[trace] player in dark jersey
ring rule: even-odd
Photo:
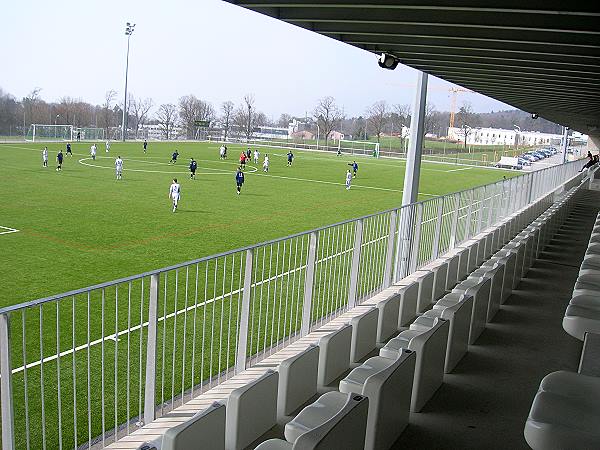
[[[71,144],[69,143],[67,143],[66,146],[66,154],[71,156],[72,158],[73,154],[71,148]]]
[[[349,166],[351,166],[353,173],[353,177],[356,178],[358,169],[358,165],[355,160],[353,163],[348,163]]]
[[[56,171],[62,171],[63,155],[62,151],[59,150],[58,154],[57,155],[57,166]]]
[[[294,157],[293,152],[292,154],[291,150],[290,150],[287,155],[287,164],[288,166],[292,166]]]
[[[175,164],[179,155],[178,151],[176,150],[175,150],[172,155],[170,162],[171,163]]]
[[[244,174],[241,167],[239,167],[237,171],[235,176],[237,188],[237,194],[240,195],[241,191],[241,189],[245,180],[244,178]]]
[[[145,154],[147,151],[147,141],[145,138],[143,145],[143,150]]]
[[[197,163],[192,157],[189,165],[190,173],[190,179],[195,179],[196,172],[197,168]]]

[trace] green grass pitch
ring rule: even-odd
[[[73,143],[74,157],[65,156],[62,173],[55,172],[55,155],[64,144],[49,144],[49,168],[41,168],[41,143],[0,145],[0,163],[3,168],[0,229],[1,266],[5,281],[0,287],[0,306],[5,306],[205,256],[398,206],[401,202],[404,161],[358,157],[359,172],[349,192],[343,183],[351,156],[298,151],[292,167],[287,167],[284,148],[259,148],[262,158],[268,152],[272,166],[266,175],[259,165],[250,164],[241,196],[236,195],[234,175],[242,145],[229,145],[229,160],[219,161],[217,143],[149,143],[147,155],[139,143],[113,143],[109,155],[99,142],[96,162],[89,158],[90,143]],[[115,289],[84,295],[11,316],[13,368],[34,363],[26,372],[15,373],[13,383],[18,448],[44,448],[73,447],[73,429],[76,425],[79,445],[137,416],[144,391],[146,327],[134,327],[147,320],[148,279]],[[162,279],[158,316],[171,316],[159,323],[157,350],[157,404],[221,374],[234,363],[243,255],[233,255],[215,265],[207,262]],[[292,240],[287,247],[272,246],[256,252],[254,266],[265,279],[276,276],[273,282],[253,287],[248,355],[259,353],[298,330],[304,271],[296,270],[288,276],[277,276],[304,264],[308,238]],[[321,233],[315,280],[313,320],[344,304],[354,229],[349,226],[337,233]],[[424,163],[421,176],[420,199],[496,181],[515,173],[455,165]],[[182,183],[182,195],[178,212],[172,213],[167,191],[173,176]],[[114,160],[118,154],[124,158],[124,180],[115,181]],[[365,237],[387,227],[385,222],[372,221],[365,225]],[[196,180],[189,180],[188,158],[195,157],[199,167]],[[174,314],[208,298],[225,297],[190,310],[185,314]],[[38,365],[40,358],[56,355],[59,348],[65,355]],[[180,154],[177,164],[168,164],[173,150],[177,148]],[[200,279],[194,293],[185,289],[188,276],[191,286]],[[386,247],[381,242],[372,245],[373,255]],[[118,340],[105,337],[124,331]],[[42,398],[45,404],[45,416],[40,415]],[[335,261],[327,258],[331,253],[340,255]]]

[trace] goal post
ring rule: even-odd
[[[343,153],[355,155],[371,156],[372,157],[379,158],[380,154],[380,144],[376,142],[366,141],[356,141],[339,139],[338,144],[338,153]]]
[[[69,141],[73,140],[73,125],[58,125],[36,124],[31,124],[28,130],[25,140],[34,142],[37,141]]]

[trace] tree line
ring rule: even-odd
[[[140,132],[144,125],[159,125],[165,139],[173,138],[176,130],[190,140],[194,138],[198,129],[196,121],[209,121],[212,128],[219,128],[225,139],[234,135],[250,139],[259,126],[288,127],[291,120],[296,119],[303,124],[303,129],[327,142],[335,131],[340,132],[348,139],[360,140],[379,139],[384,135],[394,135],[404,142],[411,118],[411,108],[404,104],[388,104],[384,99],[370,105],[360,116],[346,117],[343,109],[332,96],[320,98],[311,113],[301,117],[282,112],[278,120],[270,120],[264,113],[257,109],[254,95],[246,94],[237,105],[228,99],[216,107],[210,102],[191,94],[180,97],[177,103],[155,104],[151,98],[144,98],[129,94],[127,104],[127,127],[130,138],[141,138]],[[123,116],[123,104],[117,101],[117,92],[113,90],[106,91],[102,105],[94,105],[79,99],[66,96],[55,102],[47,102],[41,97],[41,88],[36,88],[20,100],[0,88],[0,135],[24,135],[32,124],[51,124],[101,128],[110,136],[110,130],[120,126]],[[524,130],[559,133],[559,126],[544,119],[533,120],[529,114],[518,110],[513,110],[485,113],[475,113],[471,105],[465,102],[455,114],[455,126],[462,128],[467,134],[471,128],[482,127],[505,128],[512,129],[515,124]],[[451,113],[444,111],[438,111],[433,103],[427,103],[424,121],[425,133],[437,136],[446,136]]]

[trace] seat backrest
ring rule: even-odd
[[[319,354],[319,347],[315,345],[311,345],[300,353],[282,361],[279,366],[279,381],[277,407],[277,412],[279,417],[289,415],[295,411],[317,393],[317,381]]]
[[[161,450],[187,450],[195,448],[208,448],[216,450],[223,450],[225,447],[225,432],[226,410],[226,405],[216,402],[208,408],[199,412],[189,420],[166,431],[162,440]]]
[[[352,336],[350,360],[352,362],[357,362],[362,359],[376,347],[376,342],[378,321],[379,313],[377,308],[372,308],[359,315],[352,318],[350,323],[352,327]]]
[[[333,449],[356,450],[360,450],[364,449],[368,410],[368,398],[355,394],[349,394],[345,405],[336,415],[319,426],[299,436],[296,440],[293,447],[294,450],[329,450]]]
[[[276,424],[278,373],[272,370],[267,370],[263,375],[249,383],[232,391],[227,401],[226,414],[226,431],[225,444],[227,450],[240,450],[246,447]]]
[[[319,386],[326,386],[340,376],[350,366],[350,353],[351,347],[352,329],[351,325],[347,324],[337,330],[320,338],[319,343],[319,358],[318,377],[317,381]]]

